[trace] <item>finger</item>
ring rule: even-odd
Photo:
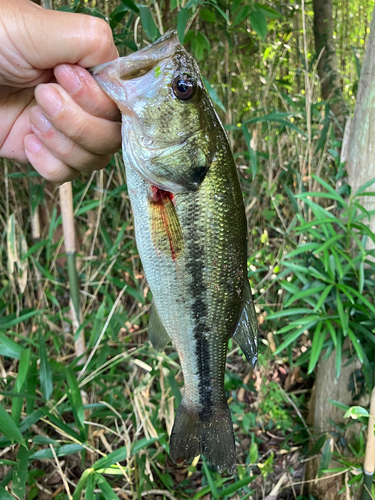
[[[52,68],[61,63],[67,63],[78,64],[84,67],[94,66],[114,59],[118,57],[118,53],[114,43],[110,26],[102,19],[87,15],[42,9],[31,2],[27,2],[23,0],[14,0],[8,4],[4,2],[2,17],[15,17],[16,9],[20,11],[17,17],[17,23],[9,23],[10,29],[6,34],[10,37],[16,48],[21,54],[32,66],[42,69]]]
[[[42,143],[34,134],[25,135],[24,144],[26,155],[29,161],[38,173],[46,179],[54,183],[61,184],[65,182],[74,180],[79,176],[79,172],[70,167],[54,156]]]
[[[91,115],[85,111],[69,96],[67,92],[58,85],[54,84],[46,84],[37,86],[35,93],[36,101],[41,108],[43,113],[56,129],[77,144],[91,152],[98,154],[110,154],[119,150],[121,146],[121,124],[99,117]]]
[[[95,116],[112,120],[121,121],[120,111],[114,101],[105,94],[87,70],[79,66],[64,64],[56,67],[54,71],[55,76],[58,82],[68,93],[80,107],[90,114]]]
[[[80,171],[89,171],[102,169],[110,162],[110,155],[97,155],[82,148],[61,133],[46,119],[38,106],[34,106],[30,111],[30,120],[33,131],[35,135],[52,154],[58,159],[69,166]]]

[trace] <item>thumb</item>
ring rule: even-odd
[[[27,0],[15,0],[11,2],[0,0],[0,5],[2,9],[2,19],[4,23],[4,8],[10,15],[10,30],[7,23],[8,37],[22,57],[32,66],[39,69],[46,69],[53,68],[59,64],[64,63],[77,64],[84,67],[90,67],[118,58],[118,53],[114,43],[111,30],[108,24],[103,19],[81,14],[76,14],[58,11],[46,10]]]

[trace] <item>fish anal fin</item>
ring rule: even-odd
[[[153,345],[154,349],[160,351],[164,349],[169,342],[170,338],[161,320],[155,305],[153,301],[151,308],[150,316],[149,320],[148,333],[149,339]]]
[[[174,195],[168,191],[164,191],[152,185],[152,191],[149,200],[149,209],[151,220],[151,233],[153,242],[157,250],[165,254],[170,255],[174,261],[183,250],[183,240],[181,228],[175,208],[173,203]]]
[[[253,369],[257,361],[257,348],[258,324],[250,287],[248,280],[246,277],[244,287],[243,308],[238,321],[235,333],[234,333],[233,338],[242,350]]]

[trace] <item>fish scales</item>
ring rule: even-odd
[[[162,349],[170,338],[177,349],[184,377],[184,392],[171,435],[170,454],[174,463],[182,463],[202,453],[219,471],[232,470],[235,464],[235,449],[232,425],[224,388],[226,354],[228,341],[233,335],[251,363],[255,364],[257,324],[247,277],[246,254],[246,219],[237,171],[227,138],[202,83],[196,63],[178,43],[173,33],[169,33],[156,43],[132,55],[93,69],[93,75],[102,87],[118,103],[123,115],[123,152],[129,194],[134,217],[136,240],[147,280],[153,295],[153,310],[151,314],[149,332],[152,343]],[[196,84],[192,97],[185,100],[184,91]]]

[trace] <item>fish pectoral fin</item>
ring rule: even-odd
[[[170,338],[161,320],[157,310],[154,301],[151,306],[151,310],[150,315],[148,331],[149,340],[150,340],[154,348],[159,351],[163,350],[169,342]]]
[[[250,287],[247,277],[245,280],[244,292],[243,307],[233,338],[242,350],[253,369],[257,361],[257,348],[258,324]]]

